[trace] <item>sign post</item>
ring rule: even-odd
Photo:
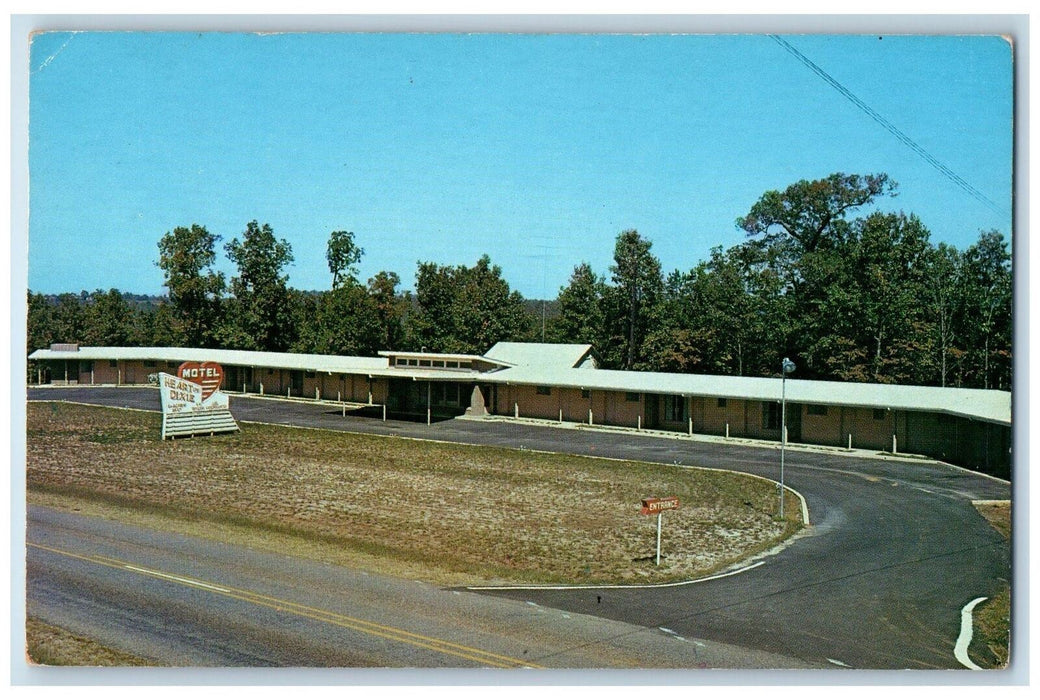
[[[642,500],[642,505],[641,514],[648,515],[657,514],[657,520],[656,561],[656,566],[660,566],[661,549],[662,514],[666,510],[678,509],[679,501],[678,497],[667,497],[665,498],[650,498]]]

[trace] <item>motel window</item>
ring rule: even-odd
[[[581,398],[586,399],[590,398],[591,394],[590,390],[586,389],[582,389],[581,392]]]
[[[684,422],[687,418],[686,408],[687,404],[685,397],[681,396],[664,396],[665,410],[665,419],[672,422]]]
[[[448,368],[458,368],[459,366],[459,362],[457,361],[445,361],[445,366]]]
[[[307,371],[305,374],[306,378],[315,378],[316,375],[314,371]]]
[[[441,360],[438,360],[433,362],[433,366],[436,367],[444,368],[446,365],[445,361]]]
[[[472,362],[464,362],[460,361],[459,364],[459,368],[464,369],[471,369],[472,367]]]
[[[156,361],[152,360],[145,360],[144,363],[144,367],[147,368],[155,368],[157,365]]]
[[[884,420],[886,416],[886,409],[873,409],[873,420]]]
[[[405,366],[408,364],[408,360],[405,358],[396,358],[395,363],[398,366]]]
[[[815,416],[824,416],[827,414],[827,410],[826,406],[820,405],[813,405],[811,404],[807,406],[807,414]]]
[[[547,386],[536,386],[536,394],[541,395],[547,396],[551,395],[551,388]]]
[[[727,399],[725,398],[718,398],[717,401],[717,407],[720,408],[725,408],[727,405]]]
[[[110,360],[109,363],[109,367],[112,368],[116,368],[117,366],[117,361],[115,360]]]
[[[419,360],[419,366],[424,367],[430,367],[431,365],[431,361],[429,360]]]
[[[640,399],[640,394],[637,392],[625,392],[625,402],[638,402]]]
[[[780,428],[780,405],[776,403],[763,403],[763,408],[762,419],[763,429],[772,430]]]
[[[269,369],[268,368],[267,373],[268,376],[272,376],[274,374],[274,370],[273,369]]]
[[[88,373],[93,371],[94,366],[92,361],[84,361],[80,363],[80,373]]]
[[[431,383],[431,404],[438,405],[459,406],[460,402],[461,393],[460,390],[460,385],[452,383],[451,384]]]

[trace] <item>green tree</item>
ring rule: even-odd
[[[508,283],[501,277],[501,268],[492,264],[488,255],[483,255],[474,267],[456,266],[441,266],[427,262],[418,263],[416,287],[417,310],[409,318],[411,344],[440,352],[480,354],[499,341],[527,340],[531,338],[530,320],[525,311],[522,295],[509,289]]]
[[[141,345],[160,347],[177,347],[182,341],[183,336],[178,332],[177,313],[168,301],[161,301],[157,307],[146,312],[141,316],[137,330],[137,336]]]
[[[720,247],[713,249],[708,260],[696,268],[693,283],[697,301],[697,318],[690,323],[702,327],[702,335],[712,339],[717,346],[708,370],[740,375],[773,375],[781,357],[796,354],[789,342],[792,318],[787,282],[789,275],[782,268],[782,257],[777,249],[758,241],[749,241],[723,252]]]
[[[174,327],[171,334],[174,346],[184,344],[193,347],[212,347],[215,342],[214,331],[219,322],[221,298],[225,288],[224,275],[211,269],[216,259],[215,247],[220,237],[209,233],[204,226],[193,224],[189,227],[178,227],[165,234],[158,243],[160,255],[156,265],[163,270]]]
[[[814,359],[814,371],[825,378],[888,383],[921,383],[934,372],[934,358],[922,302],[926,296],[927,263],[930,253],[929,232],[914,215],[876,213],[855,223],[849,240],[841,246],[804,255],[800,263],[803,280],[799,301],[803,314],[811,321],[800,326],[799,336],[806,338],[806,354]]]
[[[1012,353],[1012,261],[1004,236],[999,231],[986,231],[981,233],[978,241],[964,252],[962,286],[960,297],[960,322],[967,352],[966,361],[961,373],[962,381],[972,387],[1009,389],[1011,385]]]
[[[846,214],[851,210],[865,205],[882,195],[895,195],[896,186],[885,173],[865,176],[834,173],[826,178],[812,181],[802,180],[791,185],[782,192],[774,190],[768,191],[754,204],[747,215],[736,220],[737,226],[745,230],[749,236],[765,236],[767,243],[785,235],[797,243],[801,251],[812,252],[831,238],[840,238],[847,228]]]
[[[54,334],[54,308],[45,295],[38,293],[32,293],[30,289],[27,293],[27,352],[31,353],[38,349],[48,348],[51,343],[56,342]]]
[[[962,274],[962,256],[955,248],[945,243],[940,243],[928,254],[925,282],[926,287],[924,300],[929,316],[932,320],[931,328],[933,345],[938,356],[936,363],[938,370],[938,378],[940,386],[946,387],[952,363],[956,362],[963,352],[957,348],[957,336],[956,319]]]
[[[400,279],[396,272],[381,271],[368,280],[368,290],[374,304],[379,322],[379,348],[386,350],[403,348],[405,344],[405,322],[411,301],[410,294],[398,294]]]
[[[65,343],[85,343],[85,315],[83,305],[83,300],[90,295],[84,291],[79,294],[71,293],[63,293],[58,296],[56,305],[51,312],[52,342]]]
[[[223,331],[224,338],[234,340],[240,348],[268,351],[283,351],[292,345],[295,340],[288,286],[288,276],[283,274],[283,269],[294,261],[291,247],[288,241],[276,239],[270,224],[259,225],[256,220],[248,223],[241,241],[236,237],[224,247],[228,256],[238,269],[238,275],[232,278],[231,287],[235,303],[229,306],[231,327]]]
[[[559,313],[549,324],[550,337],[554,342],[591,344],[599,348],[603,343],[605,321],[603,307],[603,299],[606,292],[606,286],[604,280],[594,272],[588,263],[583,262],[574,268],[567,286],[561,288],[557,299]]]
[[[661,264],[651,252],[652,242],[642,238],[636,230],[627,230],[619,234],[615,242],[614,263],[610,269],[614,287],[609,291],[606,309],[606,322],[610,331],[612,348],[623,348],[619,358],[616,352],[608,352],[607,356],[622,369],[634,369],[642,359],[641,346],[646,335],[652,311],[660,296],[662,289]]]
[[[673,271],[665,280],[661,297],[653,312],[653,319],[643,344],[643,361],[638,368],[658,371],[688,373],[697,372],[718,372],[729,356],[714,329],[706,322],[703,293],[698,284],[699,270],[688,273]]]
[[[333,276],[332,288],[336,290],[342,283],[352,283],[357,284],[358,264],[365,251],[356,245],[353,232],[345,231],[332,231],[327,246],[326,257],[330,271]]]
[[[127,346],[133,342],[138,318],[119,290],[113,288],[106,292],[98,290],[92,294],[85,309],[85,320],[84,343],[93,346]]]

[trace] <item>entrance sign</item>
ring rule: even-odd
[[[642,500],[642,508],[641,513],[645,515],[658,514],[665,510],[677,509],[679,506],[679,501],[678,497],[669,497],[665,498],[651,498]]]
[[[679,501],[678,497],[666,497],[664,498],[652,498],[642,499],[642,505],[641,514],[646,515],[657,514],[657,534],[656,565],[660,566],[661,550],[661,539],[662,519],[663,511],[668,510],[678,509]]]
[[[224,374],[220,365],[212,362],[185,362],[178,370],[178,376],[159,372],[158,379],[163,416],[162,429],[162,439],[200,435],[212,435],[217,433],[238,431],[238,426],[230,412],[228,395],[218,390]]]

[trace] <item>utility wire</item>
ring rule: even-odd
[[[941,173],[973,197],[998,214],[1007,215],[1007,210],[997,204],[938,160],[831,76],[811,60],[778,35],[768,35],[822,79],[833,87],[847,99],[939,171]]]

